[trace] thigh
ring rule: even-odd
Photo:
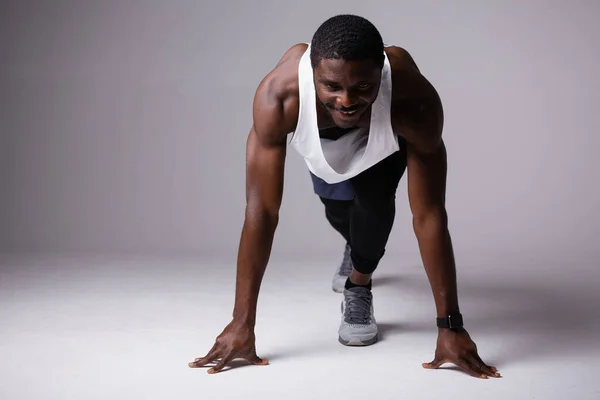
[[[352,200],[338,200],[319,196],[320,201],[322,202],[325,207],[326,215],[341,219],[346,219],[349,217],[349,213],[352,206],[353,202]]]

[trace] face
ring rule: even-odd
[[[322,59],[314,70],[314,78],[317,97],[329,113],[334,123],[340,128],[350,128],[356,126],[360,120],[362,115],[367,111],[376,98],[378,93],[381,76],[381,68],[371,60],[357,61],[347,61],[340,59]]]

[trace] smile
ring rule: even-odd
[[[354,110],[349,112],[345,111],[337,110],[335,111],[342,116],[346,117],[350,117],[355,115],[358,111],[359,110]]]

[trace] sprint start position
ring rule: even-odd
[[[376,27],[366,19],[353,15],[338,15],[327,20],[316,31],[310,44],[303,43],[292,46],[256,89],[253,106],[253,125],[247,138],[246,175],[247,205],[238,254],[235,301],[232,320],[217,338],[208,354],[189,363],[193,369],[216,363],[208,372],[219,372],[235,358],[242,358],[256,365],[268,364],[256,354],[254,332],[258,294],[270,255],[282,198],[287,141],[304,158],[312,179],[314,190],[324,207],[324,214],[331,225],[345,240],[344,260],[333,276],[333,290],[343,294],[339,343],[350,346],[372,345],[378,338],[378,329],[374,314],[371,277],[384,254],[395,216],[395,197],[399,181],[407,170],[409,204],[413,215],[413,225],[422,259],[435,301],[438,336],[433,361],[422,364],[424,368],[436,369],[445,363],[452,363],[470,375],[481,378],[500,377],[497,369],[486,364],[478,354],[476,345],[465,329],[459,309],[455,265],[445,206],[447,159],[443,138],[443,109],[438,93],[421,73],[409,53],[401,47],[385,45]]]

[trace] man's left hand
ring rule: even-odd
[[[501,376],[495,367],[488,365],[482,361],[477,352],[477,347],[465,329],[461,328],[457,330],[443,329],[439,329],[438,335],[437,346],[435,353],[434,360],[430,362],[422,364],[425,369],[437,369],[442,365],[446,363],[453,363],[465,372],[477,378],[487,379],[490,377],[499,377]]]

